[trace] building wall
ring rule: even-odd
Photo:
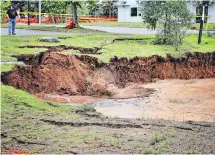
[[[126,5],[122,6],[124,5],[118,5],[118,22],[143,22],[143,18],[142,20],[141,16],[131,17],[131,8],[136,7],[138,8],[138,5],[137,5],[135,0],[131,0],[127,1]]]
[[[208,22],[213,23],[215,23],[215,3],[214,3],[208,7],[208,15],[210,16],[210,20],[209,18]]]
[[[125,6],[124,6],[119,3],[118,4],[118,22],[143,22],[143,18],[142,20],[141,16],[133,17],[131,17],[131,8],[133,7],[137,7],[138,9],[138,4],[137,6],[136,0],[127,0],[127,2]],[[211,4],[208,8],[208,15],[211,16],[209,21],[207,22],[214,23],[215,23],[215,3]],[[194,5],[194,4],[190,2],[188,5],[188,7],[191,13],[194,13],[192,14],[196,15],[196,5]],[[196,21],[195,17],[192,21],[193,22],[195,23]]]
[[[196,7],[193,3],[189,2],[191,3],[188,3],[188,8],[193,15],[196,16]],[[194,24],[196,22],[196,18],[194,18],[191,20]]]

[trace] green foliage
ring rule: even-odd
[[[162,2],[160,1],[152,1],[148,2],[143,2],[143,7],[141,9],[142,14],[142,18],[143,18],[145,23],[149,23],[152,29],[156,29],[157,24],[158,20],[160,17],[160,13],[162,10],[161,6],[160,8]]]
[[[100,4],[99,5],[99,10],[98,8],[99,15],[108,16],[117,16],[117,7],[113,4],[115,3],[119,0],[102,0]]]
[[[95,13],[97,9],[99,1],[100,0],[90,0],[86,2],[86,6],[87,6],[89,12],[87,13],[90,15],[95,15]]]
[[[10,0],[5,0],[1,1],[1,9],[2,11],[6,11],[8,8],[9,10],[9,8],[11,4]]]
[[[142,151],[142,153],[147,154],[154,154],[154,150],[151,148],[144,148]]]
[[[1,23],[3,23],[3,20],[6,15],[6,11],[9,9],[10,5],[11,4],[9,0],[5,1],[7,0],[5,0],[0,3],[1,5]]]
[[[48,0],[44,0],[42,1],[42,5],[41,9],[42,7],[42,12],[47,13],[59,14],[63,14],[67,13],[67,8],[68,2],[66,1],[54,1]]]
[[[157,28],[156,27],[157,22],[161,23],[161,29],[158,33],[156,37],[156,40],[152,43],[155,44],[160,44],[173,45],[177,51],[178,49],[179,51],[179,45],[182,44],[185,35],[185,31],[181,30],[185,27],[189,28],[191,24],[190,20],[191,20],[192,16],[188,9],[186,1],[146,1],[144,2],[143,3],[143,10],[142,8],[143,19],[152,26],[153,29]]]
[[[157,143],[165,140],[166,138],[158,133],[155,133],[152,138],[150,142],[151,145],[153,145]]]

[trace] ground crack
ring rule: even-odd
[[[132,124],[120,124],[108,123],[110,122],[106,123],[92,122],[66,122],[65,122],[50,120],[41,119],[41,121],[51,124],[58,125],[58,126],[69,125],[74,127],[89,126],[100,126],[114,128],[127,128],[125,127],[130,128],[143,128],[142,125]]]
[[[102,123],[98,122],[68,122],[49,120],[44,119],[40,119],[41,121],[51,124],[59,126],[63,126],[68,125],[75,127],[90,126],[99,126],[113,128],[144,128],[144,126],[150,126],[167,127],[171,127],[183,130],[193,130],[193,128],[191,127],[175,126],[171,126],[159,124],[144,123],[138,124],[125,124],[105,122]]]
[[[61,52],[65,50],[70,50],[68,49],[77,50],[81,52],[79,53],[88,54],[102,54],[100,53],[99,52],[100,49],[101,51],[102,47],[85,48],[84,47],[68,46],[63,45],[55,46],[44,46],[32,45],[28,45],[26,46],[19,46],[19,48],[45,48],[49,49],[45,52]],[[19,57],[15,55],[14,57]]]
[[[12,137],[12,139],[13,139],[19,143],[22,144],[30,144],[43,145],[47,145],[47,144],[36,142],[30,142],[21,140],[16,138],[17,137]]]

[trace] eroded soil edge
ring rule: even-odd
[[[140,88],[137,84],[142,84],[151,82],[155,79],[183,79],[206,78],[215,78],[215,52],[209,53],[186,53],[186,57],[182,58],[175,58],[170,55],[165,58],[156,55],[149,57],[135,57],[131,59],[123,58],[118,59],[117,57],[110,60],[109,63],[105,63],[99,62],[97,58],[91,57],[86,55],[78,56],[77,55],[67,56],[57,53],[55,49],[52,51],[48,50],[47,52],[44,52],[37,55],[22,55],[17,58],[24,62],[27,66],[18,66],[10,72],[3,73],[1,77],[3,83],[17,88],[22,89],[34,94],[42,93],[49,94],[54,94],[63,95],[61,94],[75,95],[106,96],[120,98],[139,97],[147,95],[153,92],[153,90]]]

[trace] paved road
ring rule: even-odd
[[[66,32],[60,32],[46,31],[35,30],[21,29],[16,29],[16,35],[20,36],[27,35],[50,35],[54,34],[52,35],[57,34],[69,34]],[[8,35],[8,29],[6,28],[1,28],[1,34],[2,36],[7,35]]]
[[[98,30],[112,33],[121,34],[156,34],[157,30],[150,30],[146,28],[135,28],[117,27],[110,27],[92,26],[81,26],[81,27],[94,30]],[[68,34],[67,32],[63,32],[45,31],[34,30],[20,29],[16,29],[16,34],[19,35],[43,35],[60,34]],[[8,29],[6,28],[1,28],[1,35],[8,35]],[[185,30],[189,33],[198,33],[198,30]],[[205,33],[207,32],[202,32]],[[62,26],[61,24],[60,26]],[[214,30],[213,32],[215,32]]]
[[[156,34],[156,31],[154,30],[150,30],[146,28],[134,28],[118,27],[110,27],[94,26],[81,26],[81,27],[94,30],[98,30],[112,33],[121,34]]]
[[[81,27],[90,29],[95,30],[105,31],[107,32],[121,34],[156,34],[157,30],[150,30],[146,28],[134,28],[118,27],[110,27],[94,26],[81,26]],[[187,34],[188,33],[198,34],[200,32],[197,30],[186,30]],[[205,32],[207,31],[203,32],[203,33],[207,33]],[[211,31],[211,32],[215,32],[215,31]]]

